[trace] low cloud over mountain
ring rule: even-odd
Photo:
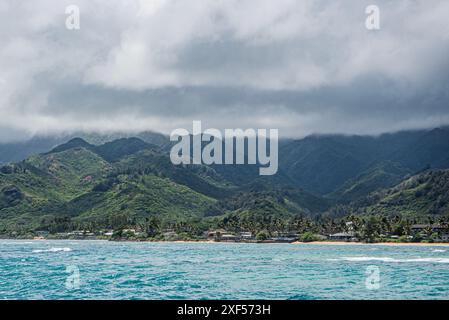
[[[380,10],[380,30],[370,31],[365,28],[365,8],[371,1],[343,1],[338,4],[332,1],[255,0],[233,1],[187,1],[165,0],[94,1],[90,0],[63,1],[39,0],[25,3],[7,0],[0,3],[0,36],[3,44],[0,53],[0,131],[2,140],[19,139],[34,133],[44,134],[65,131],[129,131],[150,130],[168,132],[177,127],[190,127],[193,120],[202,120],[205,125],[218,128],[251,127],[266,127],[279,128],[282,135],[298,137],[313,133],[347,133],[370,134],[414,128],[433,127],[449,123],[449,59],[449,27],[447,20],[449,5],[448,1],[375,1]],[[81,30],[67,30],[65,9],[68,4],[76,4],[81,10]]]

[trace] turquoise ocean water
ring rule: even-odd
[[[379,245],[349,246],[278,244],[168,243],[119,243],[103,241],[24,241],[0,240],[0,299],[449,299],[449,247],[383,246]]]

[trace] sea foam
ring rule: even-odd
[[[342,257],[342,258],[338,260],[341,260],[353,262],[361,262],[378,261],[382,262],[405,263],[412,263],[416,262],[431,263],[449,263],[449,258],[438,258],[436,257],[418,258],[399,259],[388,257],[379,257],[365,256],[361,256],[359,257]]]
[[[67,247],[51,247],[53,248],[45,249],[38,249],[31,251],[35,253],[52,252],[68,252],[72,251],[72,249]]]

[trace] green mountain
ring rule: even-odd
[[[279,171],[275,176],[265,179],[265,183],[276,186],[293,186],[315,194],[349,201],[362,197],[377,189],[392,186],[407,176],[428,168],[437,169],[449,168],[449,127],[444,127],[431,130],[421,130],[384,134],[376,137],[368,136],[320,135],[309,136],[298,140],[287,139],[279,141]],[[117,133],[107,134],[83,134],[79,136],[89,145],[81,146],[79,141],[72,141],[73,144],[93,151],[107,161],[115,162],[122,157],[147,148],[156,149],[165,154],[169,152],[171,144],[167,136],[150,132],[144,132],[133,135]],[[62,148],[71,148],[66,142],[75,137],[75,135],[49,138],[37,137],[26,142],[18,143],[0,144],[0,163],[16,162],[27,158],[36,153],[45,152],[63,144]],[[219,165],[211,167],[222,180],[236,186],[249,185],[259,179],[258,166],[245,166]],[[118,147],[124,154],[114,154],[113,147]]]
[[[119,139],[136,137],[147,143],[158,146],[162,148],[168,145],[170,142],[167,136],[149,131],[138,133],[137,134],[125,133],[112,133],[108,134],[90,133],[78,133],[50,136],[39,136],[33,137],[27,140],[15,142],[0,143],[0,164],[16,162],[24,160],[33,155],[47,152],[52,149],[74,138],[80,138],[89,143],[95,145],[100,145]]]
[[[279,153],[280,169],[284,172],[294,181],[295,185],[313,193],[333,196],[343,193],[360,179],[363,186],[357,187],[357,191],[349,194],[349,199],[359,196],[364,196],[362,190],[371,191],[378,187],[388,187],[397,182],[397,178],[403,179],[408,173],[415,173],[427,168],[440,169],[449,168],[449,127],[429,130],[408,131],[377,136],[348,136],[336,135],[312,136],[299,140],[291,140],[281,143]],[[391,168],[386,170],[387,175],[393,169],[392,176],[386,179],[389,183],[383,185],[379,184],[381,177],[386,175],[378,168],[386,163],[394,163],[400,170]],[[370,177],[376,169],[378,178]]]
[[[281,146],[280,152],[280,168],[284,169],[291,178],[295,181],[296,185],[319,194],[326,194],[331,192],[356,174],[361,172],[369,160],[369,155],[367,151],[362,149],[367,145],[367,138],[360,137],[349,139],[343,137],[323,136],[312,136],[304,139],[291,142]]]
[[[409,178],[394,187],[382,190],[372,193],[368,196],[353,203],[350,207],[354,213],[361,214],[391,215],[410,216],[437,215],[449,215],[449,170],[430,170]]]
[[[48,229],[55,231],[74,229],[81,225],[91,225],[95,228],[116,228],[154,217],[168,223],[239,212],[278,216],[305,214],[312,215],[330,207],[330,202],[299,189],[290,189],[286,187],[268,184],[263,179],[247,184],[238,185],[228,180],[211,167],[203,166],[173,166],[168,155],[158,147],[136,138],[123,138],[97,146],[89,143],[80,138],[75,138],[47,153],[33,156],[21,162],[0,167],[0,230],[32,229]]]
[[[291,220],[299,216],[317,217],[334,213],[339,216],[350,214],[378,214],[411,216],[432,214],[448,215],[449,129],[443,128],[434,130],[405,132],[374,137],[350,136],[313,136],[298,140],[281,140],[279,154],[280,166],[277,176],[258,176],[258,166],[224,165],[220,166],[186,165],[174,166],[169,159],[169,142],[151,143],[135,137],[124,137],[98,144],[88,142],[81,138],[74,138],[65,143],[48,148],[49,152],[29,156],[25,160],[0,166],[0,233],[9,230],[44,230],[61,231],[82,228],[117,228],[156,218],[168,226],[177,223],[210,221],[227,222],[242,219],[253,225],[259,220],[268,221]]]
[[[412,173],[410,169],[406,169],[399,164],[390,161],[386,161],[373,165],[356,177],[348,180],[336,191],[328,195],[331,199],[337,199],[341,201],[353,201],[363,197],[377,190],[387,188],[396,185],[402,181],[407,175]]]

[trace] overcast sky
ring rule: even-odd
[[[221,128],[278,128],[283,136],[300,137],[312,133],[341,133],[374,134],[405,129],[433,127],[449,123],[449,0],[296,1],[292,0],[84,0],[1,0],[0,5],[0,140],[18,139],[33,134],[52,134],[64,131],[128,131],[151,130],[167,133],[178,127],[192,128],[192,120],[203,120],[203,126]],[[365,7],[375,3],[380,9],[380,30],[367,30],[365,26]],[[81,10],[80,30],[67,30],[65,8],[71,4],[77,5]]]

